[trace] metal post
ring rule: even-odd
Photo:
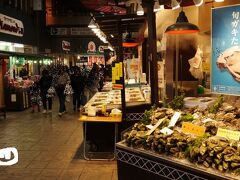
[[[118,32],[118,40],[117,57],[117,62],[122,62],[122,67],[123,77],[121,78],[121,82],[123,86],[123,90],[122,88],[121,93],[122,109],[122,119],[125,120],[126,116],[126,110],[125,93],[125,87],[124,72],[123,55],[122,38],[122,30],[121,23],[119,20],[117,24]]]
[[[178,80],[179,68],[178,70],[179,64],[179,35],[176,35],[176,56],[175,71],[175,96],[178,96]]]
[[[143,1],[143,5],[147,8],[147,12],[148,26],[148,30],[149,54],[150,68],[151,86],[151,103],[157,105],[159,104],[158,83],[158,73],[157,54],[157,48],[156,44],[157,40],[156,35],[156,17],[154,11],[153,13],[154,1]]]

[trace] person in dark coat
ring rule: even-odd
[[[81,100],[81,95],[83,91],[84,85],[84,79],[81,75],[80,69],[77,66],[76,68],[75,66],[74,73],[71,77],[71,84],[73,91],[73,109],[74,111],[78,110],[78,111],[80,110]]]
[[[63,66],[63,68],[58,70],[58,74],[56,78],[56,82],[55,87],[57,95],[59,99],[59,111],[58,115],[61,117],[65,112],[66,114],[66,108],[65,104],[66,96],[64,93],[64,92],[66,85],[70,83],[70,78],[67,72],[67,68],[66,70]]]
[[[95,94],[96,93],[98,92],[100,76],[99,75],[99,68],[97,64],[95,63],[94,63],[92,68],[90,72],[86,81],[86,84],[84,88],[84,99],[83,104],[85,105]]]
[[[42,76],[39,82],[41,94],[42,99],[43,107],[44,108],[43,113],[47,113],[47,100],[48,102],[48,112],[51,113],[52,111],[52,97],[48,97],[47,95],[48,93],[48,89],[51,87],[52,83],[52,76],[50,76],[48,70],[43,70],[42,72]]]

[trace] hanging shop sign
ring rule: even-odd
[[[64,27],[51,27],[50,32],[51,35],[54,36],[89,36],[94,34],[89,30],[89,28],[87,27],[68,27],[70,28]]]
[[[99,46],[98,50],[100,53],[104,53],[104,49],[108,49],[108,46]]]
[[[70,42],[63,40],[62,43],[62,49],[66,51],[70,51]]]
[[[94,42],[92,41],[91,40],[88,44],[88,48],[87,52],[90,53],[95,53],[96,51],[96,46]]]
[[[24,27],[22,21],[18,20],[13,18],[0,13],[0,32],[3,33],[22,37],[24,33]]]
[[[240,5],[236,5],[234,6],[225,7],[217,8],[212,10],[212,50],[211,73],[211,91],[214,93],[228,94],[235,95],[240,95],[240,35]],[[218,23],[222,21],[224,23]]]
[[[104,56],[100,55],[90,55],[89,54],[88,59],[87,63],[88,61],[88,66],[91,66],[95,63],[99,65],[101,64],[105,64]]]

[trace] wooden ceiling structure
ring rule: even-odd
[[[146,22],[146,16],[138,16],[135,14],[127,14],[125,15],[118,15],[100,16],[96,16],[94,17],[102,32],[106,35],[108,40],[111,44],[113,46],[117,46],[117,39],[120,34],[122,37],[122,33],[130,32],[133,33],[139,32],[139,30],[145,26]]]
[[[84,0],[80,2],[88,8],[95,10],[94,14],[94,18],[96,22],[99,26],[102,32],[107,36],[107,40],[114,46],[117,46],[117,39],[119,35],[119,33],[124,33],[129,32],[137,34],[137,32],[138,32],[146,26],[147,18],[146,14],[143,16],[137,16],[133,9],[134,3],[136,4],[139,1],[135,0],[113,0],[109,1],[103,0]],[[127,9],[125,14],[121,13],[116,13],[112,12],[104,13],[96,10],[101,9],[101,6],[107,6],[105,5],[117,7],[124,9],[123,8]],[[193,0],[178,0],[178,2],[180,2],[181,7],[189,6],[194,5],[194,4]],[[165,6],[166,10],[171,8],[171,0],[159,0],[160,4]],[[150,1],[155,1],[153,0],[142,0],[142,4],[143,4]],[[142,38],[137,35],[137,39]],[[206,2],[209,0],[205,1]]]

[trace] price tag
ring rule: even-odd
[[[150,135],[163,121],[165,118],[163,118],[159,120],[153,127],[153,128],[148,131],[146,135]]]
[[[175,113],[172,117],[170,122],[169,123],[168,127],[172,127],[175,126],[176,123],[180,117],[181,116],[181,112],[175,112]]]
[[[170,135],[174,132],[172,130],[167,127],[164,127],[164,128],[160,130],[160,132],[166,135]]]
[[[191,123],[187,122],[183,122],[182,127],[182,132],[187,133],[188,133],[198,136],[203,136],[205,132],[206,128],[202,126],[195,125]]]
[[[219,128],[218,129],[216,136],[223,137],[229,139],[236,140],[237,142],[240,138],[240,133],[239,131],[235,131]]]
[[[152,129],[154,127],[150,124],[145,126],[149,129]]]

